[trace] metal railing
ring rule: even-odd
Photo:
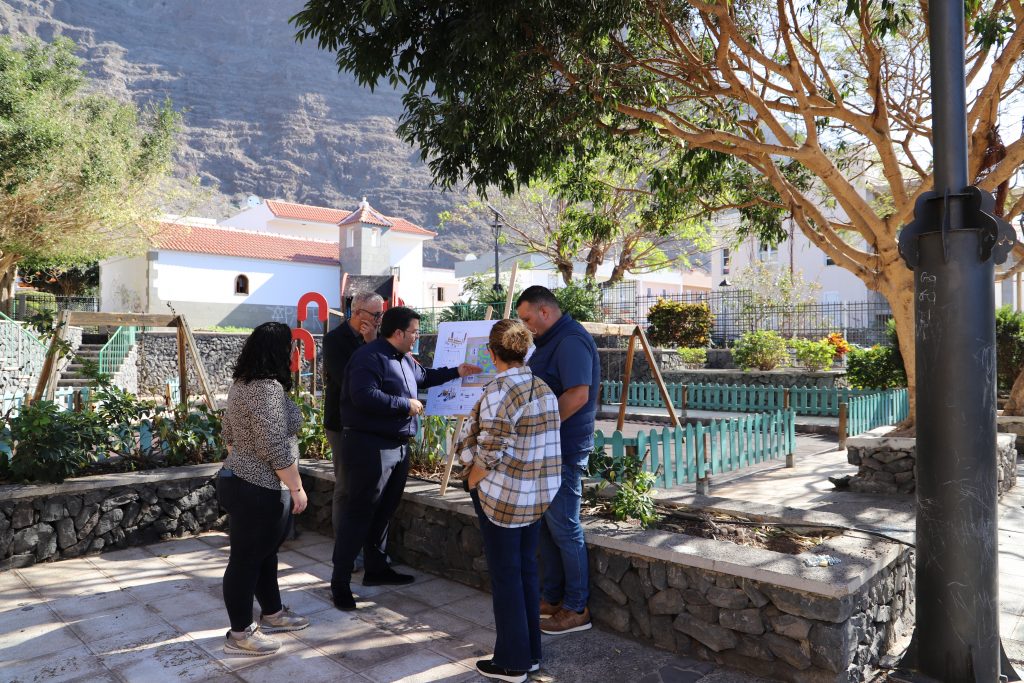
[[[99,352],[98,363],[98,369],[100,373],[110,375],[116,374],[136,341],[138,328],[131,326],[123,326],[118,328]]]
[[[0,313],[0,389],[9,392],[19,388],[27,388],[38,380],[45,360],[47,348],[37,337],[22,324]]]
[[[709,476],[741,470],[767,461],[785,458],[788,467],[794,464],[792,458],[795,448],[795,417],[793,411],[776,411],[764,413],[755,413],[732,419],[713,420],[709,423],[654,429],[638,433],[636,437],[626,437],[618,430],[607,436],[599,430],[595,435],[595,448],[601,450],[611,448],[612,459],[619,460],[625,457],[643,458],[643,470],[654,474],[656,486],[667,488],[688,483],[697,483],[699,492],[702,483],[706,483]]]
[[[10,317],[16,320],[25,321],[41,314],[55,315],[59,312],[64,310],[97,312],[100,308],[100,302],[98,297],[88,296],[58,296],[43,292],[26,292],[22,291],[16,293],[11,302],[12,309]]]

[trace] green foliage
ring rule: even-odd
[[[793,336],[796,320],[802,308],[814,302],[821,285],[805,279],[801,272],[755,260],[738,276],[736,282],[737,288],[743,290],[746,296],[740,314],[748,331],[760,330],[776,325],[784,336]]]
[[[104,441],[113,452],[128,456],[137,452],[137,426],[140,421],[153,415],[157,408],[154,402],[141,400],[134,394],[111,384],[107,376],[98,376],[99,388],[91,395],[91,400],[95,405],[95,414],[107,432]]]
[[[636,519],[645,528],[659,519],[654,506],[654,501],[652,493],[656,479],[655,475],[644,470],[643,464],[647,454],[639,455],[628,448],[624,457],[615,458],[603,449],[595,449],[591,454],[588,463],[588,476],[601,478],[598,489],[602,489],[610,485],[616,485],[616,490],[612,503],[612,509],[619,520]]]
[[[303,419],[302,426],[298,435],[299,452],[301,457],[317,459],[327,459],[331,454],[330,447],[323,424],[323,413],[322,406],[317,405],[313,396],[307,392],[303,392],[293,398],[300,409]]]
[[[710,336],[714,322],[714,315],[707,303],[691,304],[664,299],[660,299],[649,310],[648,317],[649,325],[647,333],[652,344],[659,346],[706,347],[710,342]]]
[[[701,368],[705,366],[707,362],[707,349],[702,347],[700,348],[689,348],[683,347],[676,350],[685,366],[689,368]]]
[[[827,340],[815,341],[798,338],[794,338],[789,341],[789,346],[794,350],[796,359],[802,367],[813,372],[819,372],[832,366],[836,353],[836,347]]]
[[[158,413],[153,421],[154,441],[154,451],[158,450],[166,465],[175,466],[220,460],[224,456],[225,448],[221,435],[221,412],[211,410],[203,403],[191,409],[185,404],[180,404],[174,411],[164,410]]]
[[[599,321],[603,320],[602,303],[602,289],[592,280],[574,280],[553,292],[563,313],[570,314],[576,321]]]
[[[773,369],[787,360],[788,356],[785,340],[776,332],[769,330],[746,332],[735,343],[732,352],[735,363],[745,370],[756,369],[768,371]]]
[[[97,261],[78,262],[74,259],[67,260],[37,257],[22,260],[19,265],[19,274],[23,282],[39,290],[62,296],[86,296],[94,294],[99,286],[99,265]]]
[[[421,431],[410,444],[410,462],[412,466],[421,471],[429,473],[436,473],[445,462],[447,453],[447,440],[454,427],[445,416],[424,416],[421,421]]]
[[[158,182],[169,172],[179,118],[167,102],[142,114],[132,103],[122,103],[87,86],[73,42],[61,37],[48,44],[30,38],[17,45],[10,37],[0,40],[0,236],[0,258],[6,271],[23,258],[79,265],[110,255],[142,248],[156,226]]]
[[[32,322],[37,327],[53,320],[57,312],[56,294],[41,291],[33,292],[19,292],[15,298],[16,304],[23,312],[22,317]]]
[[[7,429],[14,453],[10,457],[0,456],[0,473],[18,482],[39,482],[60,483],[66,478],[73,475],[95,460],[94,449],[106,443],[107,428],[96,415],[88,411],[80,413],[59,410],[57,405],[50,401],[39,401],[21,408],[18,416],[8,420]]]
[[[996,312],[995,330],[996,334],[997,371],[997,380],[998,388],[1002,390],[1009,390],[1024,367],[1024,313],[1016,312],[1009,306],[1002,306]]]
[[[847,360],[847,379],[853,388],[891,388],[907,386],[907,378],[894,321],[889,319],[886,327],[887,345],[877,345],[867,349],[854,348],[849,352]]]

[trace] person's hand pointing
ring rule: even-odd
[[[458,366],[459,376],[464,377],[475,374],[479,374],[483,372],[483,370],[480,366],[474,365],[467,363],[463,363]]]

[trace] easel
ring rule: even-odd
[[[666,386],[657,363],[645,334],[640,326],[636,326],[630,335],[626,356],[622,390],[618,415],[615,429],[619,432],[623,429],[627,404],[628,391],[630,387],[632,366],[634,358],[636,341],[639,339],[648,363],[650,367],[661,396],[669,414],[670,421],[673,426],[681,426],[679,419],[675,412],[673,404],[668,394]]]
[[[455,448],[457,444],[467,416],[461,414],[457,419],[455,428],[450,442],[440,489],[440,495],[445,496],[454,464],[455,454]],[[508,319],[510,315],[518,266],[518,262],[513,264],[510,275],[510,280],[502,319]],[[490,321],[493,316],[493,307],[487,306],[484,321]]]
[[[33,400],[53,400],[56,388],[60,346],[66,341],[68,328],[75,325],[86,326],[113,326],[174,327],[177,331],[178,366],[181,398],[185,404],[188,400],[187,358],[191,356],[201,388],[208,406],[215,410],[217,405],[191,329],[183,315],[87,312],[83,311],[62,311],[58,318],[54,335],[46,355],[40,378],[33,396]]]

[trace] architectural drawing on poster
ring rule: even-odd
[[[482,388],[497,374],[487,346],[490,331],[496,321],[441,322],[438,332],[433,367],[452,367],[467,363],[482,366],[484,373],[459,379],[428,389],[426,408],[426,415],[457,416],[468,415],[470,411],[482,394]]]

